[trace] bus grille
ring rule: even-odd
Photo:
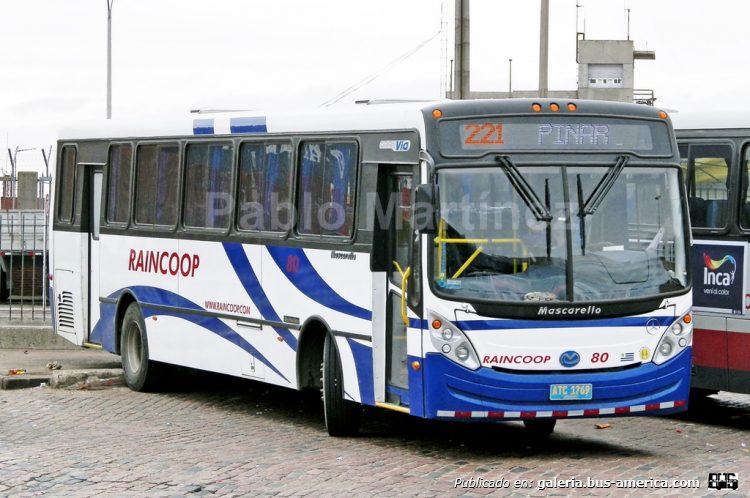
[[[74,313],[73,296],[72,292],[64,291],[58,296],[58,300],[56,308],[57,324],[59,330],[70,329],[68,330],[75,333]]]

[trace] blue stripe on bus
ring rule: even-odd
[[[278,322],[282,321],[275,311],[262,288],[260,283],[248,260],[242,245],[234,243],[222,243],[224,249],[235,272],[248,295],[259,310],[264,319]],[[285,343],[295,351],[297,350],[297,338],[287,329],[279,327],[273,327],[279,336],[283,338]]]
[[[372,312],[348,301],[334,291],[315,269],[305,254],[303,249],[297,248],[267,246],[267,249],[273,260],[293,285],[305,295],[314,301],[326,307],[342,313],[366,320],[372,321]],[[286,271],[287,265],[290,258],[298,258],[299,265],[297,271]],[[297,260],[293,263],[297,268]]]
[[[191,301],[168,290],[147,286],[134,286],[128,288],[135,296],[139,303],[144,304],[141,308],[144,319],[153,316],[173,316],[193,323],[214,333],[251,354],[259,361],[268,367],[287,382],[289,381],[276,367],[245,339],[218,318],[176,311],[159,310],[147,307],[149,304],[158,305],[174,305],[180,308],[202,311],[207,311]],[[115,299],[119,298],[124,288],[107,297]]]
[[[658,321],[660,326],[668,326],[674,322],[677,317],[671,316],[648,316],[644,317],[629,317],[602,319],[571,321],[561,321],[553,320],[549,321],[523,320],[471,320],[454,322],[458,327],[465,331],[497,330],[518,329],[557,328],[582,328],[605,327],[645,327],[648,321],[654,319]]]
[[[266,119],[265,115],[260,117],[244,117],[230,118],[230,133],[267,133]]]
[[[194,135],[214,134],[214,121],[211,117],[211,119],[193,119],[193,131]]]
[[[374,394],[373,366],[372,357],[372,348],[359,343],[351,338],[347,338],[353,357],[358,379],[361,403],[369,405],[374,405],[375,401]]]

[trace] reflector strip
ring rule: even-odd
[[[561,411],[525,411],[521,412],[485,411],[448,411],[438,410],[437,417],[450,418],[489,418],[496,419],[500,418],[507,419],[550,418],[567,418],[584,416],[589,417],[604,415],[623,414],[657,410],[681,407],[687,405],[687,400],[679,400],[675,401],[625,407]]]

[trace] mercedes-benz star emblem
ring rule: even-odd
[[[652,318],[650,319],[649,319],[646,325],[647,332],[652,335],[654,335],[660,332],[661,326],[657,318]]]

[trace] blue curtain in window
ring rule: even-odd
[[[300,208],[300,231],[307,233],[319,233],[316,208],[317,209],[321,192],[315,190],[315,179],[316,170],[319,169],[321,160],[321,144],[307,144],[304,148],[301,169],[301,179],[299,204]],[[305,194],[309,194],[312,202],[308,205],[305,200]],[[307,212],[308,208],[313,212]]]
[[[273,194],[277,189],[277,185],[279,173],[279,159],[278,146],[273,145],[266,147],[264,190],[265,190],[261,200],[264,212],[264,229],[277,229],[278,227],[271,227],[271,217],[273,205]]]
[[[345,225],[345,219],[338,219],[342,210],[345,218],[348,207],[347,199],[348,189],[352,175],[354,171],[353,164],[353,148],[350,144],[330,145],[328,151],[332,158],[333,170],[333,188],[331,201],[336,208],[330,211],[331,215],[329,222],[332,225]]]

